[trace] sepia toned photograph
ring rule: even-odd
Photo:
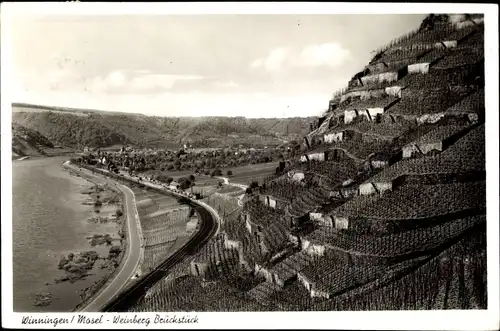
[[[490,252],[487,231],[487,189],[495,181],[486,170],[487,138],[488,113],[486,103],[487,76],[498,75],[485,69],[485,13],[480,10],[467,13],[434,12],[398,14],[219,14],[11,15],[10,20],[9,118],[2,102],[2,122],[11,127],[9,142],[2,128],[2,160],[9,151],[7,166],[12,169],[10,241],[1,247],[11,250],[12,308],[14,313],[78,313],[82,323],[91,323],[92,313],[123,313],[113,323],[146,313],[189,313],[181,323],[198,323],[197,312],[326,312],[491,310],[492,282],[488,260]],[[25,317],[22,324],[37,324],[37,317]]]

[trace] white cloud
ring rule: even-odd
[[[159,74],[153,74],[146,70],[118,70],[110,73],[106,76],[104,78],[99,76],[91,80],[90,89],[94,91],[104,92],[110,90],[117,89],[130,92],[142,92],[160,89],[160,90],[171,89],[177,81],[188,80],[200,80],[204,77],[195,75],[181,75]]]
[[[286,66],[291,67],[317,67],[322,66],[337,67],[341,65],[351,58],[350,50],[343,48],[339,43],[325,43],[318,45],[308,45],[299,51],[283,47],[277,48],[271,51],[267,57],[254,60],[250,66],[252,69],[263,68],[269,71],[276,71],[281,69]]]
[[[118,88],[119,87],[123,86],[125,83],[127,78],[124,73],[123,71],[115,71],[111,73],[106,77],[106,83],[112,87]]]
[[[130,89],[136,91],[141,91],[157,89],[157,88],[164,89],[171,89],[177,81],[186,80],[200,80],[204,78],[200,76],[190,75],[176,75],[154,74],[147,74],[145,75],[140,75],[131,79],[130,84]]]
[[[336,67],[342,64],[350,58],[350,54],[349,50],[345,49],[340,45],[335,43],[326,43],[319,45],[310,45],[304,48],[300,54],[295,64],[298,66],[314,67],[323,65],[331,67]]]
[[[217,81],[216,81],[212,84],[215,86],[219,88],[236,88],[240,86],[232,80],[230,81],[225,82]]]
[[[256,60],[252,62],[251,67],[254,68],[264,67],[267,71],[275,71],[280,70],[282,66],[289,57],[290,55],[290,49],[284,47],[280,47],[272,50],[266,58],[261,58]]]
[[[253,68],[258,68],[262,66],[263,66],[264,60],[265,59],[259,58],[255,60],[251,63],[250,67]]]
[[[281,69],[281,67],[290,55],[290,50],[286,48],[278,48],[271,51],[268,56],[264,61],[264,67],[270,71],[273,71]]]

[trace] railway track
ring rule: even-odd
[[[194,208],[199,214],[201,222],[200,228],[196,234],[190,238],[188,242],[152,271],[145,275],[129,288],[115,297],[100,310],[103,312],[126,312],[128,308],[132,306],[140,300],[151,287],[166,276],[167,276],[171,268],[177,264],[182,262],[187,256],[195,254],[198,250],[202,248],[217,231],[217,222],[213,215],[201,205],[191,200],[188,204]],[[167,192],[161,192],[165,194],[170,194]]]

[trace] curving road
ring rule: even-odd
[[[246,191],[246,190],[249,186],[241,184],[235,183],[230,182],[228,178],[226,177],[216,177],[223,180],[224,182],[224,184],[234,186]],[[245,191],[243,194],[238,197],[238,204],[239,206],[243,206],[243,199],[245,196]]]
[[[141,257],[142,248],[140,244],[140,239],[142,235],[140,228],[140,224],[136,227],[132,226],[133,220],[128,218],[129,229],[131,234],[130,238],[137,238],[137,241],[131,240],[127,255],[127,259],[116,276],[82,311],[124,312],[141,298],[146,293],[148,289],[167,275],[170,268],[183,261],[186,256],[194,254],[211,239],[210,238],[218,233],[220,221],[219,216],[215,210],[203,202],[190,199],[189,204],[198,212],[201,222],[200,228],[189,241],[154,270],[147,274],[130,287],[121,293],[127,282],[136,269]],[[189,198],[186,194],[171,191],[161,185],[142,180],[138,180],[128,175],[121,174],[120,179],[143,184],[163,194],[170,194]],[[127,215],[134,218],[136,222],[139,222],[135,206],[133,193],[127,186],[119,185],[124,192],[129,191],[127,196],[131,197],[130,205],[127,198]],[[104,175],[116,176],[108,171],[104,170],[98,170]]]
[[[85,169],[81,169],[90,177],[92,177],[111,185],[114,185],[124,193],[127,221],[127,229],[126,233],[128,246],[126,250],[126,255],[121,262],[117,273],[104,286],[96,295],[79,310],[83,312],[98,312],[113,298],[123,289],[137,269],[142,255],[142,249],[141,244],[142,236],[140,228],[140,222],[137,216],[137,212],[135,202],[135,196],[131,189],[123,185],[115,183],[101,176],[97,177]],[[67,163],[65,165],[79,172],[77,167]]]
[[[180,249],[172,255],[160,265],[152,271],[130,288],[104,307],[103,312],[126,312],[128,308],[134,305],[146,293],[149,288],[168,275],[170,268],[181,262],[189,255],[195,254],[218,230],[217,221],[209,211],[200,205],[192,202],[192,207],[196,209],[199,214],[202,221],[199,231]]]

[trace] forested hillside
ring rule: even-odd
[[[81,111],[45,107],[35,108],[37,106],[13,105],[13,122],[39,132],[55,143],[68,147],[80,148],[84,146],[103,147],[118,144],[128,144],[141,147],[160,148],[176,148],[185,143],[190,143],[195,147],[216,147],[239,144],[256,146],[261,145],[279,145],[285,140],[294,140],[306,134],[315,118],[251,119],[240,117],[202,117],[198,118],[166,117],[157,117],[134,114]]]
[[[12,124],[12,152],[14,158],[25,156],[41,155],[45,155],[44,148],[53,148],[54,146],[52,142],[38,132],[26,128],[22,126],[17,124]]]

